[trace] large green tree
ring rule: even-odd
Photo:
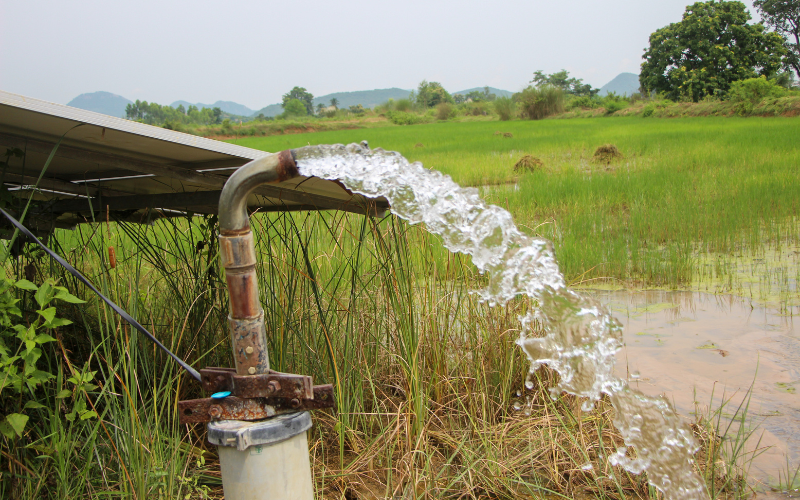
[[[778,33],[785,37],[787,50],[786,59],[787,66],[793,69],[800,79],[800,0],[755,0],[754,5],[759,12],[764,22]]]
[[[313,114],[313,100],[314,96],[302,87],[295,86],[290,92],[282,96],[282,106],[286,111],[287,105],[292,99],[296,99],[302,102],[306,109],[306,114]]]
[[[764,75],[771,76],[778,72],[782,66],[782,59],[786,51],[783,38],[775,32],[767,32],[762,24],[747,24],[751,17],[744,4],[737,1],[713,1],[697,2],[687,7],[682,20],[660,29],[650,35],[650,47],[646,50],[641,67],[640,82],[643,90],[664,92],[672,99],[689,99],[697,101],[708,95],[722,95],[729,89],[732,82]]]
[[[544,74],[542,70],[536,70],[533,79],[530,83],[537,87],[541,87],[549,85],[558,88],[562,89],[565,93],[577,96],[586,96],[591,97],[597,94],[600,90],[594,88],[589,84],[584,84],[582,79],[574,78],[570,78],[567,70],[563,70],[549,75]]]
[[[416,99],[418,104],[424,107],[432,107],[445,102],[450,103],[454,103],[454,99],[443,87],[439,82],[428,82],[424,79],[417,88]]]

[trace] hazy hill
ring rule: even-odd
[[[379,89],[362,91],[344,92],[333,93],[313,98],[313,103],[315,108],[319,104],[326,106],[330,106],[330,101],[335,98],[338,102],[337,106],[341,109],[346,109],[350,106],[361,104],[365,108],[371,108],[387,101],[391,98],[396,100],[408,97],[411,91],[397,88],[391,88],[387,89]],[[284,111],[280,104],[272,104],[252,113],[252,117],[262,113],[266,117],[276,116]]]
[[[126,107],[131,101],[121,96],[103,91],[89,93],[84,93],[71,100],[67,105],[72,107],[124,118],[126,115],[125,111]]]
[[[330,100],[334,98],[338,99],[338,107],[345,109],[351,106],[360,104],[365,108],[371,108],[387,101],[391,98],[395,100],[407,98],[411,91],[397,88],[391,88],[387,89],[379,89],[363,91],[345,92],[339,92],[317,97],[313,100],[314,105],[321,103],[326,106],[330,105]]]
[[[611,92],[614,92],[618,95],[625,95],[630,96],[635,93],[639,92],[640,83],[639,82],[639,75],[631,73],[621,73],[608,83],[602,87],[600,89],[599,95],[604,96]]]
[[[252,113],[251,116],[256,116],[262,113],[266,117],[273,117],[283,112],[283,108],[282,108],[281,104],[272,104]]]
[[[225,113],[232,115],[243,116],[249,116],[254,114],[254,111],[246,106],[230,101],[218,101],[213,104],[191,103],[181,100],[172,103],[170,106],[176,108],[182,104],[186,110],[191,105],[195,105],[198,109],[207,108],[211,109],[218,107]]]
[[[513,92],[508,91],[495,88],[489,86],[489,92],[494,94],[498,97],[511,97],[513,94]],[[465,95],[473,91],[483,92],[484,87],[478,87],[455,92],[452,93],[453,95],[458,94]]]

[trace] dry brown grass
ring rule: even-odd
[[[514,167],[514,172],[522,173],[523,172],[531,172],[543,168],[544,164],[542,160],[538,158],[531,155],[524,155],[517,161]]]
[[[614,144],[606,144],[597,148],[593,155],[592,161],[596,163],[602,163],[607,165],[614,161],[624,158],[623,154],[618,149]]]

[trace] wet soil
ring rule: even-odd
[[[761,453],[753,459],[750,476],[763,486],[776,485],[779,475],[786,475],[787,457],[794,468],[800,461],[800,317],[789,315],[736,296],[674,291],[592,291],[592,295],[610,307],[624,326],[625,348],[618,354],[617,375],[628,378],[631,385],[648,394],[664,394],[687,419],[694,420],[696,414],[719,408],[723,398],[730,401],[723,410],[723,416],[732,416],[752,385],[752,395],[747,426],[759,425],[749,446],[752,450],[759,438]]]

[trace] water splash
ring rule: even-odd
[[[448,176],[407,160],[398,153],[369,148],[364,144],[312,146],[296,150],[297,165],[303,175],[340,180],[352,191],[371,197],[385,197],[390,203],[392,212],[413,224],[424,223],[429,231],[440,235],[447,249],[471,255],[476,268],[488,275],[488,287],[477,292],[491,306],[500,305],[520,295],[526,295],[539,302],[537,311],[520,318],[522,329],[518,343],[531,361],[531,375],[545,363],[560,374],[560,383],[550,391],[555,397],[563,391],[589,399],[582,405],[587,412],[603,394],[608,394],[615,409],[614,423],[628,446],[636,448],[636,458],[629,457],[625,446],[609,457],[610,462],[638,474],[647,469],[649,482],[664,493],[665,499],[708,499],[702,479],[692,469],[692,457],[699,447],[691,432],[679,419],[665,398],[645,396],[614,376],[615,353],[622,348],[621,326],[600,303],[567,288],[550,241],[525,235],[516,227],[509,211],[483,202],[476,188],[462,188]],[[534,328],[545,333],[543,337],[533,336]],[[525,386],[532,386],[530,376]]]

